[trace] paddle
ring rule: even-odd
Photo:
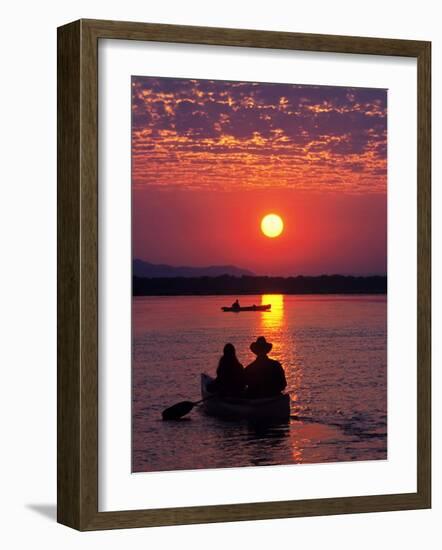
[[[197,405],[203,402],[216,396],[216,394],[212,395],[198,401],[193,402],[191,401],[183,401],[176,404],[166,409],[162,413],[162,420],[177,420],[181,418],[187,414]]]

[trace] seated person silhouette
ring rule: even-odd
[[[236,301],[231,305],[232,309],[240,309],[240,304],[237,298]]]
[[[247,386],[246,395],[251,398],[263,398],[276,396],[286,388],[287,384],[284,371],[281,365],[278,361],[269,358],[268,355],[272,348],[272,344],[266,341],[265,337],[261,336],[254,342],[250,346],[251,351],[258,357],[245,368],[245,381]]]
[[[244,393],[245,387],[244,368],[237,358],[235,348],[231,343],[227,343],[224,347],[223,354],[220,359],[217,371],[217,378],[207,386],[210,392],[215,392],[223,396],[228,396],[237,397]]]

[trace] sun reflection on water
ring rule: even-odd
[[[273,343],[272,355],[281,360],[285,357],[285,333],[284,306],[284,295],[280,294],[263,294],[261,300],[262,305],[271,304],[271,310],[261,313],[261,325],[262,333],[266,338],[269,341]]]
[[[262,326],[264,330],[275,330],[281,327],[284,317],[284,295],[280,294],[263,294],[261,300],[262,305],[271,304],[271,310],[267,312],[263,312],[261,319]]]
[[[263,294],[261,300],[261,304],[271,304],[271,310],[261,314],[261,319],[260,324],[262,333],[273,346],[270,356],[275,359],[281,362],[285,372],[288,386],[286,390],[290,391],[292,414],[297,414],[299,411],[298,395],[303,373],[302,364],[299,360],[295,336],[294,327],[289,325],[285,315],[284,306],[284,294]],[[292,434],[290,428],[287,433],[290,443],[292,458],[297,463],[303,461],[303,447],[302,438],[297,437],[296,431]]]

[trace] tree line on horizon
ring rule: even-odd
[[[280,293],[281,294],[387,294],[387,275],[364,276],[338,275],[303,276],[288,277],[250,276],[235,277],[230,275],[223,275],[215,277],[204,276],[200,277],[164,277],[146,278],[134,276],[132,292],[133,296],[174,295],[235,295]]]

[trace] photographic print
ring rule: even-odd
[[[387,459],[387,89],[132,76],[132,118],[132,472],[144,472],[382,460]]]

